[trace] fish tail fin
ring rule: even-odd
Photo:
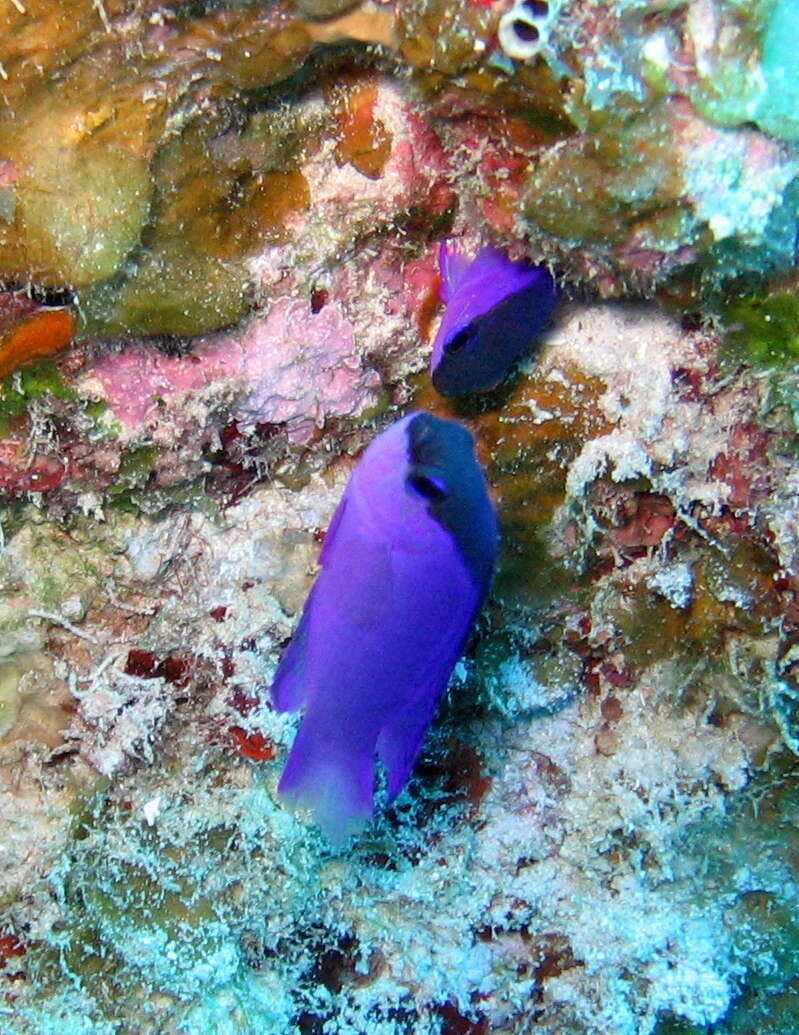
[[[352,834],[361,829],[373,815],[374,783],[373,746],[331,744],[331,738],[324,728],[306,715],[291,750],[277,790],[291,808],[308,808],[331,843],[338,847]]]

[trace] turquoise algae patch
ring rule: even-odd
[[[752,121],[770,135],[789,141],[799,140],[799,66],[795,60],[799,45],[799,0],[766,0],[752,4],[730,3],[720,6],[701,0],[688,10],[686,30],[695,52],[697,83],[691,94],[691,100],[699,112],[711,121],[724,125],[739,125]]]
[[[799,52],[799,0],[777,0],[768,23],[763,43],[762,68],[766,88],[758,106],[756,122],[767,132],[791,140],[799,140],[799,64],[796,57]]]

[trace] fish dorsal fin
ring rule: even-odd
[[[472,262],[470,258],[446,241],[442,241],[439,245],[438,254],[438,260],[442,281],[440,291],[440,295],[443,302],[448,303],[467,273]]]

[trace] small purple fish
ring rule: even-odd
[[[440,294],[446,307],[433,346],[431,368],[434,387],[442,396],[454,396],[491,389],[503,380],[511,368],[529,349],[533,340],[547,324],[558,295],[554,279],[546,267],[511,261],[504,253],[492,247],[484,247],[472,261],[445,242],[441,242],[438,255],[442,282]]]
[[[309,595],[298,628],[279,665],[272,688],[273,702],[279,711],[305,710],[278,789],[290,805],[309,808],[332,843],[340,843],[373,816],[376,753],[386,771],[388,801],[393,800],[406,782],[422,740],[457,661],[492,578],[498,543],[496,514],[474,452],[474,438],[462,424],[415,411],[389,427],[368,446],[353,473],[331,523],[320,557],[321,571]]]

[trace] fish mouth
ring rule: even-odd
[[[510,373],[510,368],[498,371],[489,368],[489,363],[476,364],[470,351],[461,350],[455,353],[445,353],[443,359],[432,373],[432,383],[438,394],[444,397],[451,398],[489,391],[497,386]],[[480,370],[480,365],[486,369]]]

